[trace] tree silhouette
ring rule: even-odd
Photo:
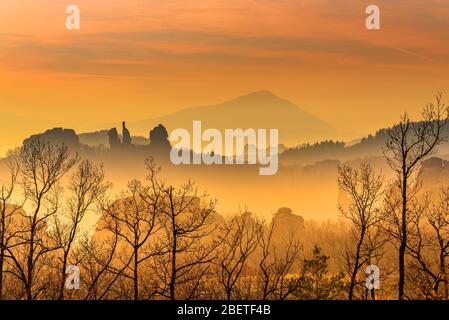
[[[346,166],[338,167],[338,187],[349,196],[349,206],[339,205],[339,210],[344,217],[349,220],[352,225],[353,231],[353,240],[355,244],[355,248],[351,248],[345,251],[346,259],[346,264],[350,276],[350,280],[348,294],[348,299],[352,300],[354,296],[354,289],[358,282],[357,278],[360,270],[372,259],[376,250],[380,248],[383,244],[379,226],[382,218],[380,206],[383,194],[383,178],[381,174],[376,174],[369,164],[362,163],[359,170]]]
[[[397,124],[388,130],[388,139],[384,151],[385,156],[389,165],[396,175],[395,184],[401,195],[399,200],[401,209],[398,223],[395,223],[398,229],[399,239],[399,248],[398,252],[399,262],[398,296],[400,300],[404,300],[405,266],[405,259],[407,244],[409,203],[415,192],[412,190],[416,181],[416,175],[419,170],[422,161],[427,156],[431,154],[435,147],[442,143],[445,139],[442,135],[442,130],[447,120],[447,107],[442,101],[442,95],[438,94],[436,98],[436,104],[431,103],[425,106],[422,113],[423,120],[419,122],[412,122],[406,112]]]

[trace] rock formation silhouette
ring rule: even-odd
[[[79,148],[80,144],[79,139],[76,133],[73,129],[64,129],[60,127],[47,130],[44,133],[40,134],[33,135],[28,138],[24,140],[23,144],[25,145],[36,139],[54,144],[67,146],[70,149],[75,150]]]
[[[102,152],[102,148],[97,149],[99,141],[103,141],[105,145],[109,144],[109,150],[113,151],[117,155],[117,159],[131,159],[153,157],[160,161],[168,161],[171,148],[166,128],[161,124],[152,129],[149,134],[150,140],[143,137],[133,137],[142,143],[133,143],[133,139],[129,130],[127,129],[125,120],[122,123],[122,136],[116,128],[90,133],[81,134],[84,140],[82,143],[79,135],[72,129],[65,129],[59,127],[47,130],[43,133],[33,135],[23,141],[23,145],[30,143],[36,139],[49,142],[53,144],[63,145],[67,146],[70,150],[92,154],[96,152]]]
[[[124,148],[128,148],[132,146],[133,146],[132,141],[131,135],[129,131],[126,127],[126,124],[124,120],[122,123],[122,140],[120,140],[120,137],[116,128],[113,128],[108,131],[109,143],[111,151],[112,150],[123,150]]]
[[[108,131],[109,143],[111,151],[112,150],[117,150],[119,147],[120,149],[121,144],[118,133],[116,128],[113,128]]]
[[[302,216],[294,214],[291,209],[286,207],[282,207],[275,213],[272,221],[275,225],[275,234],[277,234],[278,238],[282,238],[287,241],[289,235],[293,235],[298,236],[301,231],[304,230],[304,219]]]
[[[132,143],[131,136],[129,131],[126,127],[125,121],[123,121],[122,124],[122,145],[124,146],[128,146],[132,145]]]
[[[161,124],[160,124],[151,130],[149,135],[150,139],[150,148],[151,152],[156,154],[157,155],[167,155],[169,154],[171,149],[171,145],[168,139],[168,133],[165,127]]]
[[[439,194],[439,191],[446,186],[449,175],[449,161],[443,159],[439,157],[430,157],[422,162],[422,165],[420,169],[419,174],[420,192],[428,192],[435,195]]]

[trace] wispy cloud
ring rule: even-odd
[[[434,62],[434,60],[401,48],[373,44],[357,40],[340,40],[309,38],[262,36],[245,36],[220,33],[173,31],[162,32],[112,32],[81,35],[70,41],[62,38],[57,41],[43,41],[36,38],[18,35],[3,35],[3,44],[0,48],[0,62],[12,69],[37,70],[47,72],[86,74],[137,75],[154,72],[155,68],[164,69],[174,65],[188,63],[213,64],[270,63],[289,63],[294,62],[335,63],[340,61],[371,64],[374,62],[386,65],[414,65],[423,61]]]

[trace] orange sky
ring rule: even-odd
[[[138,120],[158,116],[187,107],[217,103],[252,91],[270,90],[279,96],[290,100],[339,129],[364,134],[391,123],[404,109],[415,115],[438,91],[449,92],[449,0],[372,0],[368,1],[352,0],[212,0],[202,1],[180,0],[1,0],[0,5],[0,110],[16,116],[9,124],[10,128],[20,127],[20,117],[31,117],[48,121],[53,126],[73,127],[79,130],[98,129],[112,122]],[[381,9],[382,31],[365,30],[365,7],[376,3]],[[79,5],[81,12],[81,31],[65,30],[65,7],[70,4]],[[24,137],[13,134],[2,138],[3,147],[13,145]]]

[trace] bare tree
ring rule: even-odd
[[[7,165],[9,173],[9,181],[0,183],[0,300],[3,300],[4,289],[5,267],[6,266],[5,262],[7,255],[7,251],[10,247],[11,243],[15,236],[14,217],[18,211],[22,208],[22,205],[16,204],[13,202],[14,192],[16,188],[18,174],[19,172],[19,165],[15,154],[9,154],[7,161]]]
[[[434,290],[437,296],[439,293],[439,284],[443,283],[443,295],[444,299],[449,299],[449,289],[447,269],[449,254],[449,188],[443,188],[439,203],[433,205],[427,213],[426,217],[433,234],[433,238],[430,244],[430,250],[436,252],[437,258],[438,278],[437,276],[438,281],[435,281]]]
[[[134,300],[138,300],[140,297],[139,291],[140,265],[156,254],[157,254],[149,244],[150,237],[156,234],[160,228],[159,219],[164,203],[162,194],[160,190],[145,186],[137,180],[133,180],[128,185],[127,191],[121,194],[120,199],[104,207],[103,212],[104,223],[103,228],[111,233],[116,234],[120,242],[119,246],[122,252],[119,265],[117,262],[113,265],[115,269],[115,273],[132,281],[132,295]],[[112,270],[112,264],[108,268]]]
[[[196,298],[203,281],[209,270],[210,264],[213,259],[213,253],[219,244],[212,236],[216,229],[216,223],[214,216],[215,200],[208,200],[207,193],[200,194],[193,182],[189,181],[177,188],[155,179],[154,170],[150,160],[147,160],[147,168],[150,172],[149,177],[153,189],[159,190],[164,198],[164,206],[162,210],[162,235],[159,242],[158,249],[159,253],[156,259],[153,259],[153,270],[160,281],[159,294],[172,300],[178,299],[181,294],[184,299]]]
[[[234,299],[237,292],[239,281],[244,274],[249,262],[249,258],[257,249],[263,233],[263,223],[253,216],[248,212],[243,212],[225,224],[223,232],[223,242],[221,246],[217,257],[218,279],[223,290],[227,300]]]
[[[109,187],[109,184],[104,182],[104,176],[103,167],[95,165],[88,160],[84,160],[78,166],[76,171],[70,176],[68,188],[71,192],[70,196],[66,199],[67,207],[64,216],[55,215],[54,223],[51,234],[56,244],[62,250],[62,255],[58,256],[59,264],[57,268],[60,270],[60,279],[58,291],[58,299],[63,300],[67,268],[70,256],[80,230],[80,225],[87,212],[93,209],[96,201],[99,200]]]
[[[449,297],[448,274],[447,266],[449,258],[449,188],[442,188],[439,198],[432,201],[429,195],[422,197],[417,204],[413,206],[413,218],[411,222],[412,230],[409,243],[407,248],[413,258],[410,264],[410,268],[416,272],[410,276],[414,282],[414,286],[421,291],[425,299],[443,299],[447,300]]]
[[[24,286],[26,299],[35,299],[45,288],[47,283],[36,285],[42,266],[43,260],[47,254],[59,248],[49,239],[47,232],[48,223],[50,219],[59,209],[60,192],[59,183],[64,176],[75,164],[78,160],[77,156],[72,157],[69,153],[67,147],[62,145],[55,145],[38,139],[34,139],[22,147],[19,154],[20,168],[20,176],[30,214],[22,213],[18,227],[20,231],[16,235],[16,243],[14,248],[8,249],[8,255],[12,262],[12,272]]]
[[[390,166],[396,175],[396,179],[395,183],[401,194],[400,201],[400,233],[398,256],[399,262],[398,297],[400,300],[404,300],[405,266],[405,259],[407,244],[407,227],[408,221],[407,216],[409,208],[410,196],[409,188],[415,181],[415,177],[421,165],[421,161],[427,157],[444,139],[442,136],[442,130],[447,120],[447,107],[442,101],[442,95],[438,94],[436,98],[436,104],[431,103],[426,105],[422,113],[423,120],[419,122],[412,122],[407,113],[402,116],[400,122],[388,130],[388,138],[384,152],[386,158]]]
[[[348,300],[354,299],[354,291],[355,287],[358,282],[357,277],[362,267],[369,263],[375,251],[380,248],[383,243],[380,238],[378,225],[381,219],[381,214],[380,205],[383,194],[383,176],[380,174],[376,174],[370,165],[366,163],[362,163],[359,170],[346,166],[338,167],[338,187],[349,196],[349,202],[346,206],[341,204],[339,205],[339,209],[342,215],[351,222],[355,247],[345,251],[346,259],[346,263],[350,276],[350,280],[348,292]]]
[[[117,252],[119,239],[117,232],[100,238],[96,237],[92,237],[87,234],[83,235],[79,240],[79,244],[73,251],[73,257],[75,264],[80,267],[80,272],[84,276],[80,278],[83,295],[83,300],[100,300],[108,296],[115,280],[113,275],[109,271]]]
[[[287,240],[282,242],[280,246],[274,241],[273,236],[276,229],[276,221],[274,218],[267,231],[264,231],[260,239],[261,257],[259,263],[259,280],[260,278],[259,289],[263,300],[272,299],[286,300],[291,294],[297,290],[301,283],[297,278],[289,276],[292,271],[301,251],[301,247],[298,240],[294,239],[292,234],[290,233]]]
[[[184,294],[184,298],[192,298],[196,293],[197,288],[202,278],[206,273],[213,258],[212,254],[218,245],[210,240],[208,244],[206,238],[212,234],[215,229],[214,225],[213,214],[215,206],[215,201],[209,201],[206,205],[202,206],[200,200],[206,198],[207,194],[199,195],[192,182],[188,182],[176,190],[173,186],[169,186],[163,189],[167,197],[168,202],[166,210],[163,211],[166,216],[164,226],[167,240],[165,246],[168,250],[169,265],[168,276],[168,281],[169,295],[170,299],[175,300],[177,287],[190,282],[195,284],[190,290]]]

